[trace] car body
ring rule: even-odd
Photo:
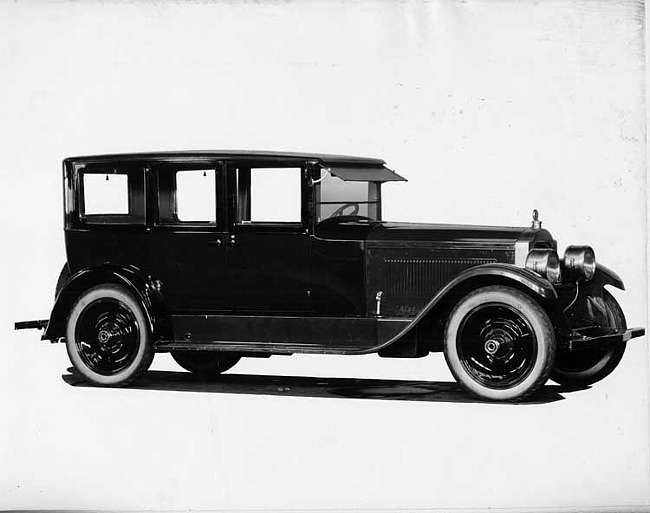
[[[596,262],[592,248],[571,245],[560,260],[556,242],[534,214],[531,227],[499,227],[385,222],[381,214],[381,188],[387,183],[405,180],[378,159],[321,154],[238,151],[206,151],[102,155],[68,158],[63,161],[66,262],[57,285],[55,304],[48,320],[17,323],[16,328],[45,327],[43,339],[66,342],[72,363],[85,378],[98,385],[125,385],[147,369],[155,352],[170,352],[183,367],[207,378],[229,369],[239,358],[301,353],[354,355],[376,353],[383,357],[412,358],[443,350],[455,378],[471,392],[491,400],[519,400],[531,394],[550,377],[561,383],[586,384],[600,380],[618,365],[628,339],[643,335],[644,329],[627,329],[622,311],[605,286],[624,288],[617,274]]]

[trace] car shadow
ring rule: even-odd
[[[195,392],[225,394],[238,394],[303,397],[436,402],[459,403],[487,403],[467,392],[454,382],[356,378],[332,378],[293,376],[225,374],[214,380],[204,381],[187,372],[157,371],[149,371],[134,383],[119,389],[148,390],[171,392]],[[578,390],[551,384],[544,386],[530,398],[515,404],[539,404],[564,400],[563,394]],[[76,374],[73,369],[68,369],[69,374],[62,375],[63,380],[71,386],[86,387],[94,387]]]

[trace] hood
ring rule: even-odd
[[[516,242],[524,242],[527,248],[537,245],[555,248],[555,242],[548,230],[537,228],[447,224],[421,223],[373,222],[365,220],[341,219],[340,221],[322,223],[316,232],[317,236],[326,239],[364,241],[368,247],[391,247],[408,245],[419,246],[450,246],[465,247],[486,246],[512,249]]]
[[[401,223],[386,222],[376,224],[368,233],[367,242],[430,242],[455,243],[472,245],[487,242],[513,245],[529,228],[521,227],[476,226],[472,225],[438,224],[412,223]]]

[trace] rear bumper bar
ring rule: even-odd
[[[43,329],[47,327],[50,321],[46,319],[47,320],[43,320],[21,321],[15,323],[15,330],[28,329]]]
[[[577,350],[591,348],[610,346],[619,343],[627,342],[631,339],[645,335],[645,328],[633,328],[629,329],[597,334],[592,332],[588,334],[584,332],[575,331],[568,341],[566,345],[569,350]]]

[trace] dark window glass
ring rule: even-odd
[[[355,181],[345,181],[337,177],[327,174],[315,185],[316,197],[317,223],[334,216],[349,215],[363,216],[376,220],[380,220],[380,198],[378,182]]]

